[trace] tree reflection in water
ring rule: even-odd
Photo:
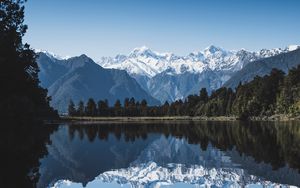
[[[300,171],[300,126],[295,122],[279,123],[271,122],[181,122],[141,123],[119,123],[83,124],[85,125],[75,124],[62,125],[62,127],[67,126],[68,138],[71,143],[75,138],[79,140],[87,139],[91,144],[97,141],[106,142],[113,134],[117,141],[123,140],[128,143],[140,140],[148,140],[155,134],[170,137],[183,138],[190,144],[195,144],[199,145],[199,149],[206,150],[209,144],[223,151],[235,149],[240,155],[251,156],[258,163],[263,162],[272,165],[273,170],[286,166]],[[54,135],[60,131],[56,126],[29,121],[25,122],[8,121],[2,124],[0,135],[1,157],[1,172],[0,181],[1,187],[35,187],[40,177],[40,160],[48,156],[47,145],[51,145],[51,139],[50,135]],[[86,182],[90,181],[98,171],[94,170],[90,177],[87,175]],[[126,160],[122,163],[121,168],[126,167]],[[132,159],[128,157],[128,162]],[[145,147],[141,145],[138,147]]]
[[[148,133],[154,133],[163,134],[167,137],[172,136],[178,138],[185,138],[189,144],[199,144],[202,150],[206,150],[209,143],[223,151],[233,149],[233,147],[242,155],[252,156],[256,161],[257,163],[262,162],[271,164],[274,170],[275,170],[288,164],[289,167],[296,169],[300,172],[300,126],[295,122],[214,122],[205,121],[201,122],[189,122],[155,123],[147,123],[140,124],[136,123],[126,124],[108,124],[94,125],[78,125],[74,124],[68,128],[70,138],[73,138],[77,134],[82,139],[86,136],[91,142],[97,137],[102,140],[107,140],[109,135],[113,133],[118,140],[123,136],[126,141],[131,142],[138,138],[146,139]]]
[[[39,122],[29,121],[31,120],[23,121],[17,121],[13,120],[5,121],[3,119],[0,134],[1,162],[1,168],[0,183],[1,187],[35,187],[40,175],[39,172],[39,165],[40,167],[39,159],[47,154],[47,150],[46,145],[50,143],[50,135],[56,128],[56,126],[46,126]]]

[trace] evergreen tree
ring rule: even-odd
[[[120,116],[123,114],[121,112],[122,108],[120,100],[116,100],[115,104],[114,105],[114,115],[116,116]]]
[[[84,116],[85,114],[85,109],[84,102],[83,101],[79,101],[77,112],[78,115],[80,116]]]
[[[122,107],[121,104],[120,100],[116,100],[115,105],[114,103],[114,107],[119,109],[120,108]]]
[[[169,115],[169,104],[167,100],[162,107],[162,114],[165,116]]]
[[[22,38],[27,30],[27,26],[23,24],[24,18],[24,0],[0,0],[0,42],[1,46],[0,51],[0,83],[2,90],[0,94],[1,101],[0,102],[0,112],[2,116],[7,117],[29,118],[30,117],[47,117],[55,115],[55,113],[49,105],[50,97],[47,97],[47,91],[39,86],[38,72],[39,70],[36,61],[36,55],[29,45],[22,43]]]
[[[109,115],[109,111],[108,100],[105,99],[104,101],[102,100],[98,101],[97,105],[98,107],[98,111],[97,111],[99,116],[107,116]]]
[[[107,99],[104,100],[105,108],[109,108],[109,103]]]
[[[134,97],[132,97],[131,99],[130,97],[129,106],[129,115],[132,116],[136,116],[137,114],[136,109],[136,105]]]
[[[95,101],[91,98],[89,98],[85,109],[85,114],[88,116],[95,116],[97,113],[97,109]]]
[[[207,88],[202,88],[200,91],[199,100],[205,102],[208,100],[208,93],[206,89]]]
[[[129,116],[129,109],[130,105],[129,104],[129,98],[125,98],[124,101],[124,114],[125,116]]]
[[[277,96],[277,98],[276,109],[277,113],[285,114],[300,115],[300,65],[296,68],[294,68],[290,70],[288,74],[281,83],[279,87],[280,91]]]
[[[141,102],[140,107],[141,105],[141,115],[143,116],[147,116],[148,114],[148,109],[147,102],[144,98]]]
[[[76,111],[74,103],[72,100],[70,100],[68,108],[68,114],[69,116],[73,116],[76,115]]]
[[[136,116],[140,116],[141,114],[141,105],[139,101],[137,101],[135,107],[136,105]]]

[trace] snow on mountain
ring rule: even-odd
[[[102,67],[110,69],[114,69],[125,70],[130,76],[134,78],[145,91],[153,97],[160,100],[161,104],[167,101],[172,101],[185,98],[189,95],[198,93],[201,88],[205,87],[210,92],[217,89],[223,85],[237,72],[244,68],[248,63],[280,54],[289,52],[300,48],[298,45],[291,45],[283,49],[279,48],[269,49],[263,49],[257,52],[251,52],[244,49],[238,50],[226,50],[218,46],[211,45],[202,51],[194,52],[184,56],[179,56],[172,53],[160,53],[152,50],[145,46],[133,49],[128,55],[122,55],[120,54],[114,57],[104,57],[97,63]],[[43,52],[54,61],[58,59],[61,60],[68,59],[68,57],[62,57],[48,51],[36,50],[36,52]]]
[[[288,51],[293,51],[299,49],[300,47],[299,45],[289,45],[287,48]]]
[[[118,55],[114,58],[108,57],[104,57],[98,62],[102,67],[126,70],[129,74],[136,75],[143,75],[150,78],[166,70],[172,70],[173,74],[181,74],[186,72],[195,73],[199,73],[208,68],[212,70],[218,70],[229,69],[240,70],[245,63],[259,59],[273,56],[282,53],[297,49],[300,46],[292,45],[284,49],[279,48],[271,49],[263,49],[257,52],[250,52],[243,49],[238,51],[230,51],[211,45],[203,50],[202,52],[195,52],[185,56],[177,56],[171,53],[158,53],[144,46],[140,48],[136,48],[128,55]]]
[[[91,182],[87,184],[87,188],[90,185],[95,186],[106,185],[102,183],[111,183],[115,182],[121,185],[129,185],[134,188],[153,187],[162,187],[166,186],[170,187],[179,183],[194,185],[201,187],[293,187],[291,186],[283,185],[263,180],[260,178],[253,175],[250,175],[242,169],[237,168],[233,169],[229,168],[207,168],[200,165],[195,165],[188,167],[181,164],[168,164],[167,167],[163,167],[154,162],[147,163],[125,169],[112,170],[102,173]],[[53,188],[59,188],[67,186],[70,187],[79,187],[81,186],[68,180],[60,180],[54,184]]]
[[[126,70],[132,77],[136,79],[139,84],[154,97],[158,99],[163,103],[167,100],[172,101],[184,98],[191,94],[198,93],[201,88],[205,87],[209,92],[213,90],[217,89],[230,79],[232,75],[243,68],[250,62],[288,52],[300,48],[296,44],[283,49],[279,48],[271,49],[263,49],[257,52],[251,52],[244,49],[238,50],[226,50],[222,48],[212,45],[201,51],[191,53],[185,56],[180,56],[170,53],[159,53],[144,46],[140,48],[135,48],[129,55],[118,55],[114,58],[110,57],[104,57],[98,62],[102,67],[107,68]]]
[[[49,51],[45,50],[38,49],[34,49],[35,53],[43,53],[47,55],[47,56],[53,60],[57,59],[58,60],[66,60],[70,58],[70,56],[61,56]]]
[[[107,68],[111,68],[125,70],[130,74],[144,75],[148,77],[152,77],[166,69],[170,63],[170,60],[176,59],[173,54],[167,53],[159,53],[155,52],[144,46],[140,48],[135,48],[128,56],[122,55],[118,55],[114,58],[106,57],[102,58],[100,62],[98,62],[102,67]]]

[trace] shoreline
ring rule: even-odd
[[[195,117],[185,116],[170,116],[150,117],[92,117],[84,116],[82,117],[61,117],[62,120],[71,121],[89,121],[94,122],[92,121],[101,122],[111,121],[120,122],[130,122],[149,121],[235,121],[238,119],[235,117],[227,117],[223,116],[217,117],[207,117],[199,116]]]
[[[133,122],[154,121],[161,122],[166,121],[239,121],[241,120],[234,116],[215,116],[211,117],[201,116],[171,116],[149,117],[93,117],[87,116],[77,117],[63,116],[62,118],[61,116],[59,121],[66,122],[79,122],[77,121],[86,122],[95,122],[93,123],[102,122]],[[285,115],[274,115],[269,117],[265,116],[259,117],[252,117],[245,121],[300,121],[300,117],[292,117]]]

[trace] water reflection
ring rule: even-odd
[[[95,184],[105,187],[115,187],[124,184],[126,188],[134,185],[143,187],[147,185],[171,185],[179,187],[187,187],[191,184],[225,186],[242,186],[259,183],[263,185],[273,186],[277,183],[300,186],[300,125],[295,122],[284,123],[266,122],[200,122],[142,123],[118,124],[114,123],[90,124],[64,124],[57,126],[28,121],[24,122],[9,121],[4,123],[0,131],[1,161],[1,172],[0,181],[1,187],[45,187],[56,184],[57,188],[68,184],[89,185]]]
[[[49,138],[51,133],[56,130],[56,126],[47,126],[40,122],[28,120],[19,121],[13,120],[3,120],[2,118],[0,137],[1,161],[0,159],[1,166],[0,183],[1,187],[36,187],[36,185],[39,180],[40,175],[39,170],[40,162],[39,164],[39,159],[48,154],[47,150],[46,145],[51,143]]]
[[[300,185],[300,177],[299,173],[300,165],[300,126],[295,123],[249,122],[179,122],[175,123],[122,124],[80,125],[62,125],[51,137],[52,145],[48,146],[49,155],[41,160],[39,187],[43,187],[61,180],[70,180],[74,182],[79,182],[85,185],[96,177],[112,170],[129,170],[133,167],[144,166],[152,162],[162,168],[167,168],[171,164],[184,165],[186,169],[194,165],[199,165],[207,169],[231,169],[231,171],[239,169],[243,170],[243,174],[253,175],[260,180],[266,180],[283,184]]]
[[[168,137],[184,138],[190,144],[199,144],[202,150],[206,150],[209,142],[215,147],[223,151],[227,150],[231,150],[235,147],[236,151],[242,154],[251,156],[255,158],[256,162],[261,162],[270,163],[275,170],[288,164],[292,168],[300,169],[300,141],[300,126],[295,122],[284,123],[264,122],[202,122],[200,123],[190,122],[173,124],[128,124],[94,125],[90,126],[82,125],[74,125],[69,127],[69,136],[72,140],[76,132],[81,140],[85,135],[89,141],[93,142],[97,136],[101,140],[107,140],[110,135],[114,135],[119,141],[122,135],[126,142],[133,142],[137,139],[147,140],[148,134],[162,134]]]

